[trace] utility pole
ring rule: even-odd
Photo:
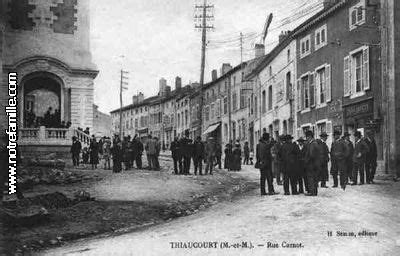
[[[129,89],[124,85],[128,85],[128,81],[127,83],[128,77],[124,76],[130,73],[121,69],[120,74],[120,109],[119,113],[120,121],[119,134],[121,141],[123,136],[122,131],[122,109],[123,105],[122,96],[123,90]]]
[[[194,19],[195,17],[195,28],[201,30],[202,34],[202,42],[201,57],[200,80],[200,102],[199,106],[200,118],[200,135],[202,132],[202,124],[203,102],[203,93],[202,93],[204,82],[205,57],[206,48],[207,32],[213,30],[214,26],[207,23],[212,21],[214,17],[212,13],[214,6],[207,4],[207,0],[203,0],[203,5],[195,5],[195,11],[202,13],[200,14],[195,14]]]

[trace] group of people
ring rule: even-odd
[[[366,137],[362,136],[361,132],[357,131],[354,133],[355,143],[350,140],[350,134],[345,132],[343,137],[339,131],[334,131],[333,136],[333,141],[331,145],[330,150],[326,142],[328,135],[324,132],[320,135],[320,139],[315,139],[312,131],[306,131],[306,139],[299,138],[296,143],[291,135],[280,135],[278,142],[271,139],[268,133],[264,132],[256,148],[256,168],[260,169],[260,187],[261,195],[272,195],[276,194],[273,184],[274,174],[273,170],[274,168],[277,184],[282,185],[281,178],[281,174],[283,174],[284,195],[296,195],[302,193],[309,196],[317,196],[318,192],[318,187],[327,187],[326,184],[329,178],[328,163],[331,162],[330,173],[333,179],[333,187],[341,187],[344,191],[347,184],[356,185],[369,184],[373,183],[377,165],[377,149],[373,131],[368,131]],[[265,183],[267,181],[268,189],[268,193],[266,192]],[[358,174],[360,178],[358,181]]]
[[[39,116],[38,116],[32,111],[25,111],[24,113],[25,125],[27,128],[36,128],[42,126],[44,126],[48,128],[70,128],[71,126],[71,122],[66,122],[62,120],[61,119],[61,114],[59,109],[55,109],[53,113],[53,111],[52,107],[49,107],[43,117]]]
[[[80,163],[87,164],[91,164],[92,169],[97,169],[97,166],[102,159],[104,164],[104,169],[111,170],[111,159],[113,163],[112,165],[113,172],[121,172],[124,166],[126,171],[134,167],[135,162],[138,169],[142,169],[142,157],[144,149],[144,145],[137,135],[133,139],[129,136],[124,137],[122,140],[116,135],[112,140],[108,137],[102,137],[98,142],[94,135],[92,136],[89,147],[82,148],[81,142],[74,135],[70,152],[72,153],[73,166],[79,166]],[[159,143],[156,142],[158,138],[152,138],[150,135],[145,146],[150,169],[159,169],[158,157],[159,153]]]
[[[174,164],[174,173],[178,175],[190,175],[190,167],[192,159],[193,161],[195,175],[203,175],[203,162],[205,163],[205,168],[204,173],[212,175],[215,167],[222,170],[222,150],[221,145],[217,142],[215,137],[209,136],[206,141],[202,141],[200,136],[193,141],[189,138],[189,134],[187,131],[184,136],[181,138],[176,137],[172,143],[170,148]],[[236,141],[234,145],[232,142],[226,144],[224,151],[225,155],[224,164],[224,169],[231,171],[240,171],[242,163],[242,154],[243,152],[244,159],[243,164],[253,164],[250,155],[249,143],[246,141],[242,150],[240,142]]]
[[[179,175],[190,175],[190,169],[191,161],[193,158],[194,170],[194,175],[203,175],[203,161],[205,164],[205,175],[209,174],[212,175],[215,166],[217,165],[220,170],[221,168],[221,164],[222,150],[220,145],[216,142],[214,137],[209,137],[207,141],[205,142],[202,141],[200,136],[193,141],[189,138],[189,132],[186,131],[184,136],[181,138],[176,137],[171,144],[170,149],[172,154],[172,158],[174,163],[174,174]]]

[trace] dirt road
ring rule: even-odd
[[[400,255],[400,184],[387,181],[379,181],[376,185],[353,186],[344,191],[332,188],[320,189],[320,197],[306,197],[302,195],[292,196],[283,196],[282,187],[277,188],[281,195],[274,196],[260,197],[257,190],[235,202],[226,202],[194,215],[177,219],[162,225],[145,230],[120,236],[81,241],[70,245],[40,253],[46,255],[353,255]],[[184,248],[193,246],[209,248]],[[254,169],[251,176],[256,177]]]

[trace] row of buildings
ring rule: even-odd
[[[188,130],[192,137],[199,135],[216,137],[223,145],[233,140],[248,141],[252,150],[265,129],[276,138],[280,134],[290,134],[297,138],[302,137],[307,130],[312,130],[317,136],[323,132],[332,135],[335,130],[352,134],[356,131],[374,130],[377,143],[380,170],[394,170],[399,163],[400,113],[398,96],[400,88],[394,84],[400,72],[396,69],[399,31],[394,25],[400,13],[399,3],[389,0],[324,0],[324,8],[291,31],[282,32],[277,46],[267,53],[262,43],[255,45],[255,57],[234,67],[226,63],[223,64],[218,75],[216,70],[212,71],[212,81],[199,88],[198,85],[181,88],[177,77],[175,91],[165,90],[165,80],[160,80],[160,93],[155,97],[140,100],[122,109],[125,134],[152,134],[159,137],[167,146],[173,138]],[[119,110],[112,111],[113,127],[118,130]]]

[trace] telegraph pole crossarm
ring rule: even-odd
[[[120,121],[119,134],[121,141],[123,136],[122,131],[122,126],[123,122],[122,115],[123,102],[122,100],[123,90],[127,90],[129,88],[125,86],[129,85],[127,80],[130,79],[126,76],[123,75],[128,75],[130,73],[121,69],[120,74],[120,109],[119,113]]]
[[[201,14],[194,16],[195,22],[199,22],[199,24],[195,24],[195,28],[202,31],[202,42],[201,57],[200,80],[200,99],[199,108],[200,116],[202,117],[203,109],[203,94],[204,78],[205,60],[206,44],[207,34],[207,30],[214,30],[214,26],[206,23],[214,19],[214,15],[210,14],[214,7],[214,5],[207,4],[207,0],[204,0],[203,5],[195,5],[195,11],[200,10]],[[203,126],[202,120],[203,118],[200,118],[200,134],[202,134],[202,124]]]

